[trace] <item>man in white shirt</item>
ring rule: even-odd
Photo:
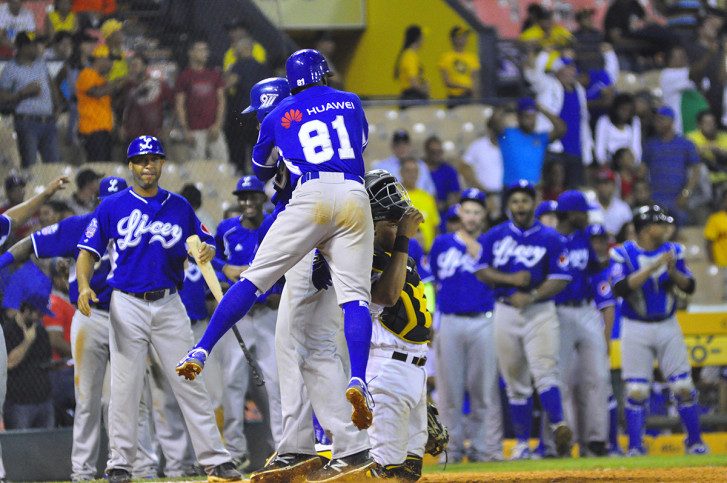
[[[596,193],[599,209],[602,215],[603,223],[609,233],[614,236],[619,232],[624,224],[632,220],[632,212],[628,204],[615,196],[616,191],[615,176],[611,170],[607,168],[603,168],[596,172]]]
[[[4,46],[12,50],[14,47],[15,36],[21,31],[30,32],[36,32],[36,27],[35,18],[32,12],[22,6],[23,0],[8,0],[7,3],[0,5],[0,45]]]
[[[377,163],[372,167],[375,169],[382,169],[389,172],[401,182],[400,169],[401,161],[412,157],[412,148],[409,133],[405,130],[398,130],[393,135],[391,147],[393,155]],[[417,188],[421,189],[433,196],[436,196],[436,188],[426,163],[422,160],[418,160],[419,170],[419,176],[417,182]]]
[[[504,171],[502,155],[498,143],[497,135],[491,125],[496,114],[493,114],[486,124],[486,134],[469,145],[463,156],[460,171],[467,184],[489,194],[502,192]]]

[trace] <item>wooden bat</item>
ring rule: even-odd
[[[198,266],[210,290],[218,303],[222,300],[223,295],[220,283],[213,268],[209,262],[202,263],[199,259],[199,254],[201,241],[198,235],[191,235],[186,241],[194,259]],[[262,376],[237,327],[233,325],[232,330],[250,366],[256,385],[261,386],[266,384]]]

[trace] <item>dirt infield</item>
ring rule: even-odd
[[[423,483],[468,483],[491,482],[529,482],[556,483],[589,481],[608,482],[727,482],[727,467],[682,467],[680,468],[626,469],[555,471],[500,472],[425,474],[419,481]]]

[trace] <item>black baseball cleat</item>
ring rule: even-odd
[[[214,467],[208,475],[208,483],[216,483],[235,482],[242,481],[242,475],[236,468],[234,463],[230,461],[231,462],[223,463]]]
[[[306,479],[306,482],[314,482],[318,483],[325,482],[331,482],[358,481],[365,478],[366,473],[376,464],[367,449],[355,454],[341,458],[334,458],[321,468],[309,474]]]
[[[109,483],[132,483],[132,476],[130,472],[126,470],[117,468],[113,468],[108,471],[106,477]]]
[[[323,461],[318,455],[294,454],[279,455],[275,454],[266,464],[263,468],[251,474],[250,479],[250,483],[295,483],[304,481],[306,475],[323,467]]]

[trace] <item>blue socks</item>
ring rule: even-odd
[[[618,404],[613,396],[609,396],[608,402],[609,414],[609,443],[612,448],[619,448],[619,443],[618,436],[619,432],[618,423]]]
[[[530,437],[532,416],[532,397],[525,399],[510,399],[511,417],[516,438],[519,442],[524,441],[528,441]]]
[[[259,290],[251,282],[246,279],[242,279],[233,285],[223,297],[214,313],[204,334],[200,341],[195,347],[204,349],[209,353],[222,336],[238,321],[247,314],[257,300],[256,292]]]
[[[642,449],[642,440],[645,427],[646,411],[646,401],[636,401],[629,398],[626,402],[625,411],[626,423],[629,440],[629,449],[635,448]]]
[[[372,322],[368,304],[362,301],[352,301],[342,305],[344,316],[344,333],[348,348],[351,370],[351,377],[356,377],[365,382],[366,369],[369,356],[370,346],[372,334]]]
[[[681,403],[678,403],[677,408],[687,434],[687,445],[690,445],[701,442],[701,432],[699,422],[699,409],[697,404],[693,401],[685,404]]]
[[[550,424],[557,424],[563,421],[563,413],[561,393],[558,387],[553,386],[539,394],[541,404],[548,417]]]

